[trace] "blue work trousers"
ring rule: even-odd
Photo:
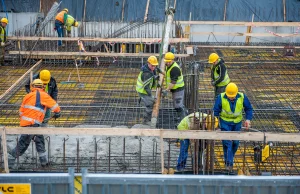
[[[60,37],[64,37],[64,24],[61,22],[57,20],[55,22],[55,27],[59,38]],[[58,46],[62,46],[62,40],[58,40]]]
[[[188,149],[190,144],[190,140],[188,139],[183,139],[185,140],[180,140],[180,153],[179,155],[176,169],[179,171],[183,170],[185,168],[188,155]]]
[[[239,140],[222,140],[224,156],[224,161],[226,166],[228,167],[232,167],[234,162],[234,158],[235,154],[238,149],[239,145]],[[240,131],[241,129],[242,122],[234,124],[235,123],[230,124],[225,122],[221,120],[220,124],[221,130],[222,131]]]

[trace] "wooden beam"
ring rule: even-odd
[[[273,36],[274,37],[276,36],[270,33],[251,33],[231,32],[190,32],[190,34],[199,35],[208,35],[212,34],[222,36],[245,36],[254,37],[258,36],[271,37]],[[288,34],[284,33],[284,34],[279,33],[276,35],[284,37],[299,37],[300,35],[300,34]]]
[[[35,56],[60,56],[58,55],[67,56],[75,56],[79,57],[82,56],[101,57],[148,57],[153,55],[155,56],[159,56],[159,53],[114,53],[96,52],[82,52],[84,53],[76,52],[58,52],[40,51],[34,51],[30,53],[29,51],[9,51],[9,54],[14,55],[19,55],[17,54],[26,55],[32,54],[30,55]],[[190,55],[186,54],[177,54],[174,56],[179,57],[187,57]]]
[[[49,40],[54,40],[73,41],[77,41],[79,40],[84,41],[103,42],[123,43],[160,43],[162,39],[160,38],[92,38],[72,37],[40,37],[18,36],[20,37],[15,36],[11,36],[6,38],[9,40],[30,40],[35,41],[39,39],[42,41]],[[176,43],[185,42],[189,42],[189,39],[185,38],[170,38],[170,43]]]
[[[279,26],[285,27],[289,26],[292,27],[299,26],[300,24],[300,22],[252,22],[241,22],[223,21],[177,21],[181,24],[188,25],[215,25],[234,26],[263,26],[268,27],[266,26],[273,27],[281,27]]]
[[[226,0],[225,3],[224,8],[224,12],[223,21],[226,21],[226,16],[227,6],[228,0]]]
[[[39,128],[34,128],[28,127],[25,132],[23,127],[18,127],[14,128],[6,128],[6,134],[40,134],[55,135],[53,134],[62,135],[90,135],[113,136],[150,136],[166,138],[194,139],[220,140],[234,140],[257,141],[264,141],[264,133],[260,132],[233,132],[211,131],[195,131],[193,130],[181,131],[169,129],[138,129],[116,128]],[[291,142],[300,143],[300,133],[265,133],[266,141],[287,142]]]
[[[39,61],[29,69],[28,70],[28,71],[21,76],[12,86],[11,84],[11,88],[10,86],[0,97],[0,100],[6,95],[17,85],[18,85],[21,80],[26,76],[36,67],[40,64],[41,64],[42,60],[42,59]],[[19,52],[19,51],[15,51],[17,55]],[[27,51],[29,56],[30,52],[30,51]]]
[[[247,46],[250,42],[251,38],[251,36],[246,36],[246,42],[245,42]],[[252,33],[252,26],[247,26],[247,33]],[[253,23],[254,21],[254,15],[253,13],[251,22]]]
[[[201,48],[225,48],[242,49],[248,48],[252,49],[250,48],[254,49],[256,48],[265,49],[282,49],[285,47],[283,46],[241,46],[243,45],[239,46],[231,45],[227,46],[219,45],[185,45],[188,46],[193,46]],[[300,46],[296,46],[295,48],[300,48]]]
[[[284,22],[286,22],[286,0],[283,0],[283,12]]]
[[[2,147],[3,155],[4,165],[4,169],[6,173],[9,173],[8,160],[7,146],[6,135],[6,131],[5,127],[3,127],[1,132],[3,133],[1,134],[2,140]]]

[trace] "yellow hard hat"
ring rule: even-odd
[[[174,60],[175,56],[173,53],[169,52],[165,54],[164,61],[167,62],[172,62],[170,61]]]
[[[218,60],[219,58],[218,54],[214,53],[211,53],[209,57],[208,62],[211,64]]]
[[[212,130],[212,117],[213,116],[209,115],[206,117],[206,121],[204,122],[206,122],[206,126],[207,130]],[[217,117],[213,118],[215,119],[214,128],[214,129],[218,128],[219,122]]]
[[[40,78],[44,84],[48,84],[50,81],[51,76],[50,71],[46,70],[42,70],[39,75]]]
[[[43,83],[41,79],[35,79],[32,83],[32,87],[37,88],[42,88],[43,87]]]
[[[4,18],[1,19],[1,22],[8,24],[8,19],[4,17]]]
[[[229,97],[234,97],[236,96],[238,92],[238,88],[236,84],[234,83],[229,83],[226,88],[225,91],[225,92],[228,98]]]
[[[78,23],[79,24],[76,20],[74,23],[74,27],[78,27]]]
[[[65,8],[61,11],[66,11],[68,14],[68,10],[69,9]]]
[[[152,65],[157,66],[158,65],[158,61],[156,57],[157,56],[150,56],[147,61],[149,63]]]

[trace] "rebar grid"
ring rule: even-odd
[[[145,63],[146,59],[123,58],[99,58],[99,64],[95,58],[76,60],[79,65],[80,80],[84,84],[84,88],[78,87],[78,79],[74,60],[65,60],[61,59],[45,60],[36,72],[44,68],[49,69],[58,83],[59,93],[58,101],[62,108],[62,117],[55,121],[50,121],[50,125],[66,127],[73,127],[79,125],[92,125],[97,126],[102,125],[117,126],[124,125],[130,127],[141,122],[143,107],[138,104],[138,97],[135,91],[136,80],[142,63]],[[221,49],[203,48],[198,50],[196,57],[190,57],[190,61],[206,60],[211,52],[216,52],[225,59],[231,80],[239,86],[240,91],[245,92],[254,107],[254,118],[252,123],[253,127],[262,131],[275,132],[298,132],[300,128],[299,100],[300,98],[298,89],[300,84],[299,54],[294,58],[285,58],[271,50],[259,49]],[[129,138],[129,142],[135,142],[134,147],[138,148],[151,145],[147,151],[137,149],[133,154],[131,146],[119,147],[118,151],[108,151],[109,147],[113,147],[117,144],[110,144],[108,139],[102,140],[102,145],[106,146],[105,152],[101,152],[90,150],[96,156],[84,155],[86,150],[80,150],[78,159],[72,151],[73,156],[62,156],[61,148],[56,154],[50,155],[53,164],[50,170],[59,171],[69,166],[86,166],[93,170],[102,172],[147,173],[154,173],[160,171],[159,145],[149,142],[157,142],[152,139],[143,138],[143,140]],[[253,157],[253,147],[258,144],[262,146],[263,142],[246,142],[245,164],[252,174],[258,174],[263,171],[268,171],[278,175],[292,175],[299,174],[299,156],[300,152],[298,144],[274,143],[269,158],[264,163],[256,164]],[[199,85],[194,89],[199,91],[199,106],[201,111],[210,111],[213,105],[213,89],[210,85],[210,65],[200,63]],[[20,103],[25,95],[24,87],[16,90],[14,95],[1,105],[0,124],[8,126],[18,126],[18,111]],[[2,77],[7,76],[0,82],[2,93],[17,78],[28,69],[29,65],[22,66],[14,61],[0,71]],[[175,119],[170,96],[162,100],[158,128],[174,128]],[[215,173],[224,169],[223,150],[220,141],[215,141],[214,150],[215,159],[214,164]],[[19,170],[41,170],[36,159],[36,154],[31,150],[32,154],[20,164],[24,166]],[[171,154],[167,154],[169,145],[165,141],[165,163],[171,167],[175,167],[178,148],[171,144]],[[243,141],[235,157],[235,169],[243,166],[244,158]],[[67,81],[70,76],[70,81],[76,81],[76,83],[62,84],[63,81]],[[78,143],[70,145],[73,151]],[[122,139],[117,139],[118,144],[122,146]],[[188,162],[187,169],[191,169],[191,162]],[[192,86],[188,86],[189,91],[192,92]],[[66,152],[70,152],[70,148],[66,147]],[[89,145],[98,144],[91,141]],[[26,64],[33,65],[35,61]],[[192,103],[187,98],[186,103]],[[50,153],[55,152],[50,147]],[[17,67],[18,71],[10,67]]]

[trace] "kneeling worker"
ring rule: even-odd
[[[20,127],[40,127],[43,121],[45,114],[47,108],[51,109],[54,113],[54,118],[60,118],[60,108],[56,101],[51,98],[44,90],[44,85],[41,79],[35,79],[32,83],[32,91],[24,97],[22,104],[20,108]],[[46,152],[45,148],[44,135],[34,135],[22,134],[18,142],[17,146],[13,149],[8,151],[10,155],[9,158],[9,167],[13,166],[14,163],[17,156],[22,156],[27,149],[30,144],[31,140],[34,140],[36,145],[36,149],[39,155],[39,159],[42,167],[46,167],[48,165],[48,161]]]
[[[182,119],[178,126],[177,125],[178,130],[199,130],[203,128],[204,128],[206,130],[212,130],[213,128],[211,115],[206,115],[208,114],[196,112],[189,115]],[[176,166],[177,171],[181,171],[185,168],[188,155],[188,151],[190,144],[190,140],[188,139],[182,139],[184,140],[180,140],[180,153],[178,158],[177,167]],[[218,128],[218,120],[219,119],[215,118],[214,129]],[[204,124],[204,125],[202,128],[202,124]]]

